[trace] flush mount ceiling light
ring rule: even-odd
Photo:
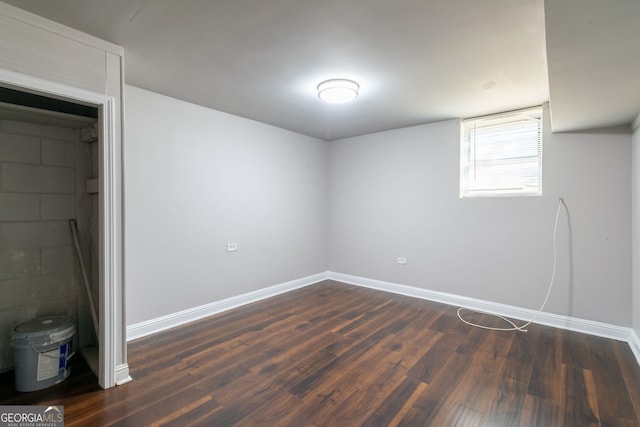
[[[359,85],[355,81],[344,79],[332,79],[321,82],[317,87],[319,98],[328,103],[336,104],[349,102],[355,99],[358,95]]]

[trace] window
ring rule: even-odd
[[[542,145],[542,107],[528,109],[489,116],[462,120],[461,129],[460,197],[518,196],[541,195]]]

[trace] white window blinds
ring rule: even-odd
[[[542,145],[542,107],[528,109],[479,118],[462,120],[460,197],[514,196],[523,195],[541,195]]]

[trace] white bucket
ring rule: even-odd
[[[57,384],[67,378],[70,373],[70,360],[73,355],[72,339],[75,332],[75,328],[72,317],[66,316],[49,316],[28,321],[16,326],[12,334],[12,346],[14,350],[15,378],[16,390],[24,392],[38,390]]]

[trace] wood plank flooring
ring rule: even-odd
[[[129,363],[134,382],[108,390],[101,390],[83,362],[76,360],[71,377],[59,385],[31,393],[14,393],[11,374],[1,375],[0,404],[65,405],[65,426],[201,426],[614,426],[640,426],[640,368],[626,343],[532,324],[527,333],[495,332],[470,327],[458,321],[455,307],[338,283],[326,281],[129,343]],[[499,325],[498,321],[483,315],[470,315],[475,321]]]

